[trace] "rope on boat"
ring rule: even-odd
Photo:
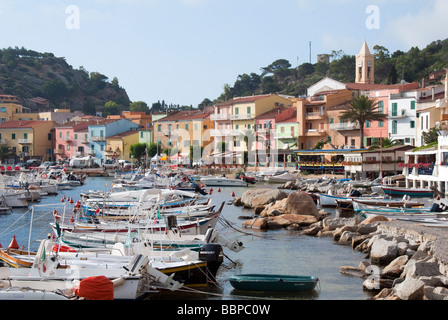
[[[227,226],[231,228],[236,231],[246,235],[256,236],[257,237],[262,237],[259,235],[257,235],[253,233],[248,232],[238,229],[232,225],[229,221],[220,215],[220,218],[219,216],[218,220],[222,225]]]
[[[227,294],[223,294],[204,291],[188,287],[183,287],[176,290],[176,291],[188,293],[193,293],[197,294],[215,296],[225,298],[242,298],[246,299],[263,300],[286,300],[284,299],[269,297],[258,297],[241,295]],[[155,286],[155,288],[161,289],[165,289],[166,288],[162,288]]]

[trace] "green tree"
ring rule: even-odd
[[[118,104],[113,101],[108,101],[104,106],[103,116],[105,117],[108,115],[119,115],[120,113],[120,108]]]
[[[98,72],[91,72],[90,75],[90,79],[96,89],[100,90],[105,88],[107,84],[108,77]]]
[[[140,101],[135,101],[137,102],[132,102],[129,107],[129,110],[132,111],[141,112],[145,112],[145,114],[149,114],[150,112],[149,108],[146,102]]]
[[[147,146],[146,143],[136,143],[138,144],[131,145],[130,148],[130,153],[133,157],[135,159],[139,161],[140,162],[146,155],[146,150]]]
[[[148,156],[153,157],[157,154],[161,155],[160,154],[162,151],[162,145],[160,144],[154,143],[150,143],[148,146]]]
[[[378,103],[375,99],[370,99],[366,96],[362,95],[360,97],[351,99],[351,107],[347,110],[342,112],[341,117],[344,120],[348,120],[352,122],[358,122],[360,125],[360,139],[361,137],[360,148],[363,149],[364,147],[364,126],[367,121],[381,121],[386,119],[388,117],[386,115],[378,112]]]
[[[400,140],[396,140],[388,138],[382,138],[373,143],[373,145],[368,149],[377,149],[381,147],[382,148],[387,148],[399,145],[402,145],[402,143]]]
[[[213,103],[210,99],[206,98],[198,105],[198,109],[203,110],[204,110],[204,108],[208,106],[213,105]]]
[[[13,152],[12,148],[7,145],[0,145],[0,161],[3,163],[5,159],[16,156],[15,152]]]
[[[429,130],[430,131],[424,132],[422,133],[423,139],[426,145],[427,144],[433,143],[438,141],[439,130],[438,126],[434,126],[434,127]]]
[[[112,81],[111,82],[112,88],[116,90],[120,89],[119,82],[117,77],[114,77]]]

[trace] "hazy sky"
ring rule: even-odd
[[[82,66],[88,71],[98,71],[110,79],[117,77],[132,101],[142,100],[150,105],[158,100],[176,104],[197,106],[204,98],[215,99],[222,93],[224,84],[233,85],[239,74],[255,72],[260,75],[260,69],[279,59],[286,59],[294,66],[309,61],[311,40],[311,62],[315,64],[317,54],[341,50],[350,55],[358,54],[364,40],[371,49],[377,44],[388,48],[391,53],[397,50],[407,51],[414,46],[423,48],[432,41],[448,38],[448,0],[218,0],[0,0],[0,48],[21,47],[41,52],[51,52],[60,57],[65,57],[67,62],[77,69]]]

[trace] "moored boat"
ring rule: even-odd
[[[235,275],[229,278],[230,283],[235,289],[249,291],[301,291],[305,292],[314,290],[319,280],[317,277],[313,276],[291,275],[273,274],[243,274],[239,275]]]
[[[407,195],[413,197],[433,197],[434,195],[434,190],[423,188],[415,188],[397,187],[383,186],[381,187],[385,194],[396,196],[400,196]]]
[[[247,187],[248,183],[246,181],[239,179],[233,179],[225,177],[221,177],[217,176],[218,177],[203,177],[201,178],[201,182],[206,186],[218,186],[222,187],[224,186],[243,187]]]

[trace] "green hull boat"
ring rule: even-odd
[[[229,278],[230,283],[235,289],[249,291],[292,291],[301,292],[312,291],[316,286],[319,280],[317,277],[311,276],[290,275],[272,274],[243,274],[241,275],[235,275]]]

